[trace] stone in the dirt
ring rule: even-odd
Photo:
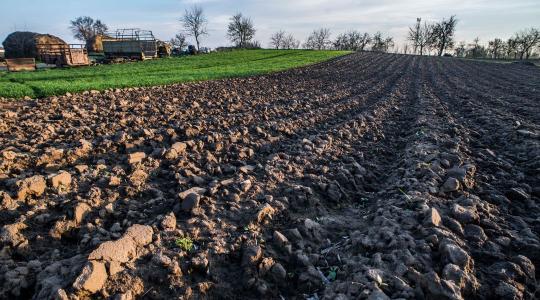
[[[482,227],[472,224],[467,224],[464,229],[465,237],[468,239],[477,243],[482,244],[486,241],[487,241],[488,237],[485,233]]]
[[[462,223],[468,223],[475,222],[479,220],[479,216],[475,208],[473,207],[465,207],[458,204],[454,204],[452,208],[452,214],[456,220],[457,220]]]
[[[79,174],[82,174],[88,170],[88,165],[76,165],[75,168]]]
[[[331,200],[337,202],[341,199],[342,195],[338,185],[334,183],[333,183],[329,185],[327,193]]]
[[[139,246],[143,246],[147,245],[152,242],[152,238],[153,232],[152,226],[135,224],[128,228],[124,236],[129,237],[131,237]]]
[[[464,231],[462,225],[456,220],[452,218],[445,216],[443,219],[443,223],[447,228],[451,230],[455,233],[462,234],[464,234]]]
[[[17,156],[15,152],[7,150],[5,151],[3,151],[2,154],[3,158],[7,160],[14,160],[16,157]]]
[[[258,212],[256,218],[257,222],[259,223],[263,222],[266,218],[270,218],[270,220],[275,212],[275,209],[269,204],[265,204]]]
[[[143,159],[146,158],[146,154],[143,152],[134,152],[136,153],[132,153],[128,154],[128,163],[130,164],[134,164],[142,162]]]
[[[497,287],[496,287],[494,292],[497,297],[501,297],[498,299],[503,299],[514,300],[523,299],[523,295],[521,291],[520,291],[514,286],[506,282],[502,281],[501,281]]]
[[[194,193],[199,195],[203,195],[206,193],[207,189],[198,187],[194,187],[179,193],[178,195],[180,199],[184,200],[189,194]]]
[[[107,272],[105,266],[102,262],[90,261],[83,269],[81,273],[77,278],[73,284],[73,287],[77,290],[84,290],[92,294],[98,292],[104,285],[107,279]]]
[[[425,218],[424,223],[431,226],[439,226],[441,222],[441,217],[437,209],[435,208],[430,208],[427,213]]]
[[[101,244],[98,248],[91,252],[88,258],[90,260],[96,260],[115,261],[123,263],[127,262],[135,258],[137,253],[137,246],[145,246],[152,242],[153,229],[149,226],[136,224],[127,229],[127,230],[123,237],[115,241],[108,241]]]
[[[447,262],[452,263],[464,269],[469,268],[471,263],[471,258],[467,252],[455,244],[451,242],[447,241],[442,243],[439,249],[441,255],[443,259]]]
[[[171,149],[175,151],[177,154],[181,154],[184,153],[187,147],[186,143],[180,142],[175,142],[171,147]]]
[[[245,266],[255,266],[262,257],[263,253],[262,249],[260,246],[256,245],[252,245],[250,246],[246,246],[243,251],[242,258],[242,265]]]
[[[39,175],[36,175],[17,182],[18,189],[17,196],[19,200],[25,200],[28,195],[33,196],[39,197],[45,192],[46,186],[46,181],[44,177]]]
[[[83,202],[81,202],[77,204],[74,210],[74,216],[76,224],[81,224],[82,221],[89,211],[91,211],[91,207],[87,204]]]
[[[454,281],[457,285],[461,286],[463,282],[465,277],[465,274],[457,265],[450,263],[444,267],[442,275],[442,278],[448,280]]]
[[[98,246],[98,248],[91,252],[88,258],[92,260],[117,261],[115,262],[125,263],[136,257],[136,244],[132,239],[123,237],[115,241],[108,241],[103,243]]]
[[[305,290],[312,290],[317,289],[322,287],[324,282],[323,279],[322,274],[313,266],[309,266],[307,270],[305,272],[301,273],[298,280],[302,289]]]
[[[121,179],[119,177],[115,176],[111,176],[109,179],[109,185],[112,186],[119,186],[121,183]]]
[[[187,212],[191,212],[194,208],[198,207],[200,201],[200,197],[199,194],[195,193],[191,193],[187,195],[182,202],[181,206],[183,211]]]
[[[512,256],[512,261],[517,264],[518,264],[528,277],[534,278],[536,273],[535,272],[535,266],[531,260],[527,257],[523,255],[518,255],[513,257]]]
[[[449,177],[442,186],[441,185],[440,191],[444,193],[451,192],[459,190],[460,186],[460,182],[455,178],[451,177]]]
[[[25,238],[19,231],[23,229],[27,228],[27,225],[21,222],[5,225],[3,226],[1,231],[0,232],[0,241],[6,244],[8,244],[14,247],[15,247],[20,244],[26,240]]]
[[[273,238],[275,242],[280,249],[284,249],[289,243],[288,239],[281,233],[278,231],[274,231],[273,236]]]
[[[275,279],[277,281],[286,279],[286,275],[287,275],[285,268],[279,263],[275,263],[272,267],[271,269],[271,273],[272,275]]]
[[[72,179],[71,174],[67,172],[63,171],[59,173],[50,177],[50,179],[52,186],[56,189],[67,188],[71,185]]]
[[[368,300],[390,300],[390,296],[389,298],[383,291],[379,290],[376,290],[372,292],[367,299]]]
[[[171,212],[165,216],[161,222],[161,226],[163,230],[168,231],[170,231],[176,229],[176,222],[177,224],[176,218],[173,212]]]
[[[137,170],[133,172],[129,177],[130,182],[135,186],[138,187],[143,185],[148,177],[148,174],[142,170]]]
[[[251,180],[247,179],[249,180],[246,180],[240,183],[240,187],[243,192],[247,192],[251,187],[252,185]]]
[[[109,275],[112,276],[123,271],[124,269],[124,267],[119,262],[115,261],[112,261],[108,262],[108,267]]]
[[[11,198],[11,197],[8,193],[1,191],[0,192],[0,209],[5,210],[13,210],[17,209],[19,205],[17,201]]]
[[[506,195],[510,200],[515,201],[525,201],[529,199],[531,197],[521,188],[510,188],[506,193]]]

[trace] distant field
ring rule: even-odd
[[[345,51],[276,50],[275,50],[247,50],[201,55],[113,65],[101,65],[88,67],[41,70],[34,72],[8,73],[0,70],[0,97],[21,98],[25,96],[36,97],[41,97],[64,94],[68,92],[78,92],[88,90],[101,90],[112,88],[159,85],[183,82],[247,76],[272,72],[316,63],[349,53]]]

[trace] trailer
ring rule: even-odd
[[[108,34],[104,36],[102,41],[103,45],[103,51],[107,59],[130,59],[141,60],[157,58],[158,56],[158,42],[153,35],[152,31],[136,29],[119,29],[113,34]]]
[[[63,66],[88,66],[90,63],[87,51],[85,45],[81,44],[48,44],[44,45],[38,45],[38,52],[39,58],[43,63],[56,65],[60,67]]]
[[[7,70],[10,72],[29,71],[35,71],[36,69],[36,63],[34,58],[17,58],[13,59],[5,59],[6,63]]]

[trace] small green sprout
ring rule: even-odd
[[[337,274],[337,270],[339,269],[335,266],[334,266],[332,267],[331,267],[329,272],[327,276],[327,279],[330,281],[335,281]]]
[[[180,238],[176,239],[175,244],[180,247],[183,251],[188,252],[190,252],[194,247],[193,241],[192,239],[188,237],[183,237],[185,238]]]

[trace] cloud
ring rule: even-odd
[[[96,0],[88,1],[49,0],[48,5],[43,6],[41,0],[25,0],[10,4],[10,13],[0,17],[0,40],[14,29],[25,29],[56,34],[72,42],[71,34],[67,28],[69,20],[80,15],[88,15],[100,18],[113,28],[137,27],[152,30],[159,38],[167,40],[182,29],[179,19],[186,8],[196,4],[203,7],[209,21],[208,27],[210,35],[204,38],[205,44],[212,47],[229,44],[226,35],[226,27],[231,15],[239,11],[253,19],[257,29],[256,39],[266,45],[272,33],[281,29],[293,33],[299,40],[304,40],[313,29],[321,27],[329,27],[334,37],[339,33],[353,29],[369,32],[380,31],[393,36],[398,43],[404,42],[408,26],[412,25],[418,16],[428,21],[438,20],[454,14],[458,16],[457,40],[471,40],[478,35],[483,41],[495,37],[507,38],[514,32],[530,26],[540,27],[540,0],[530,0],[392,0],[161,0],[157,1],[139,0],[130,0],[129,5],[124,1]]]

